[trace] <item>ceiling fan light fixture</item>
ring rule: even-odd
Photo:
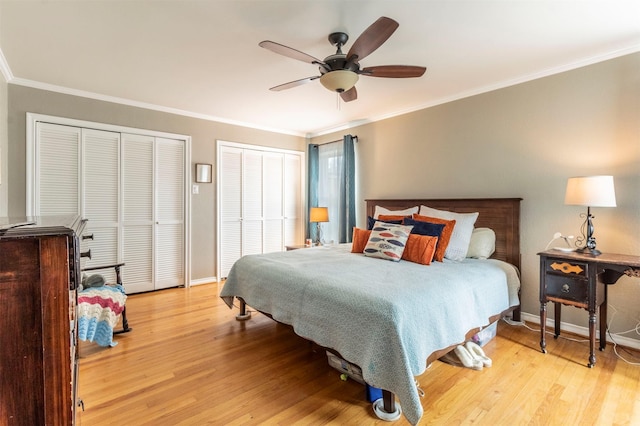
[[[349,70],[335,70],[323,74],[320,79],[321,84],[326,88],[331,91],[339,93],[345,92],[354,87],[359,77],[357,73]]]

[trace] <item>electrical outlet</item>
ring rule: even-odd
[[[194,184],[192,188],[192,194],[199,194],[199,185]]]

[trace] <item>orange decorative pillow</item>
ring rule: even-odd
[[[370,230],[366,230],[355,227],[353,229],[352,246],[351,253],[363,253],[365,247],[369,239],[371,232]]]
[[[406,244],[405,249],[402,255],[402,259],[408,261],[425,265],[429,265],[434,257],[435,254],[438,237],[414,234],[410,234]]]
[[[434,260],[439,261],[443,261],[445,253],[455,226],[456,222],[455,220],[446,220],[432,217],[424,216],[417,214],[413,214],[413,219],[415,220],[439,224],[444,224],[445,226],[439,238],[434,256]]]

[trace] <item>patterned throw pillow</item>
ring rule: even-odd
[[[401,258],[405,248],[407,240],[413,227],[396,224],[392,224],[378,221],[375,223],[368,241],[363,253],[366,256],[379,258],[398,262]]]

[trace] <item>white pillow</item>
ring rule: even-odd
[[[467,255],[468,258],[488,259],[495,251],[496,234],[491,228],[475,228],[472,233]]]
[[[449,244],[446,249],[444,257],[451,260],[460,261],[466,258],[474,226],[479,214],[478,212],[470,213],[458,213],[435,209],[422,205],[420,208],[420,215],[433,217],[448,220],[456,220]]]
[[[417,206],[403,210],[390,210],[379,206],[375,206],[374,215],[374,219],[378,219],[379,215],[386,215],[411,216],[415,213],[418,213],[419,207]]]

